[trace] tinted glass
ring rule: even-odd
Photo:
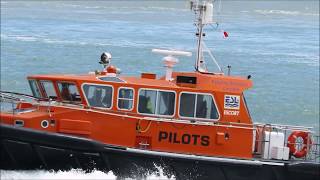
[[[187,117],[194,117],[195,109],[195,103],[196,95],[194,94],[182,93],[180,99],[180,116]]]
[[[201,94],[186,93],[182,93],[181,95],[180,104],[180,116],[187,117],[197,118],[208,119],[219,119],[219,115],[212,97],[211,95]]]
[[[119,98],[118,107],[120,109],[129,109],[127,110],[132,109],[133,105],[133,101],[132,100],[120,99]]]
[[[29,83],[33,96],[39,98],[41,97],[41,94],[39,88],[38,89],[37,82],[34,80],[29,80]]]
[[[172,115],[174,114],[175,100],[175,93],[171,92],[158,91],[157,109],[156,114],[163,115]]]
[[[45,92],[44,91],[45,95],[45,98],[49,98],[56,99],[57,97],[56,93],[54,89],[53,83],[50,81],[40,81],[40,83],[42,87]]]
[[[83,88],[84,92],[90,106],[96,107],[111,108],[112,103],[112,99],[113,93],[112,87],[107,86],[91,85],[87,85],[87,84],[83,86]]]
[[[208,95],[204,95],[198,94],[197,97],[196,118],[214,119],[218,119],[218,113],[216,107],[212,98],[212,96]]]
[[[119,98],[122,98],[133,99],[133,90],[131,89],[121,88],[119,91]]]
[[[131,89],[124,88],[120,88],[118,96],[118,108],[123,109],[132,109],[133,105],[133,90]]]
[[[61,97],[63,100],[68,101],[78,102],[81,101],[81,98],[79,93],[75,84],[66,82],[59,82],[58,85]]]
[[[139,95],[139,99],[138,112],[140,113],[155,114],[156,101],[157,95],[157,91],[153,90],[140,90]]]

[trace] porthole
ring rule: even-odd
[[[14,122],[14,126],[21,127],[25,126],[24,125],[24,121],[22,120],[15,120]]]
[[[48,128],[49,124],[48,120],[42,120],[41,123],[41,127],[44,128]]]

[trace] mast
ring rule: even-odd
[[[214,23],[213,22],[213,5],[212,0],[202,0],[204,1],[198,0],[191,0],[190,3],[190,8],[195,12],[196,20],[195,24],[197,28],[197,34],[196,32],[197,40],[197,54],[195,62],[195,70],[199,72],[207,72],[206,68],[204,64],[203,49],[203,35],[204,37],[203,29],[205,25]]]
[[[203,10],[200,10],[199,15],[197,27],[198,30],[196,34],[198,38],[197,43],[197,54],[195,66],[196,71],[199,71],[199,66],[202,61],[203,63],[203,58],[202,45],[203,29],[204,25],[202,23],[202,18],[200,17],[204,16],[201,14],[203,14]],[[203,7],[199,7],[202,9],[203,9]]]

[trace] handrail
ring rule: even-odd
[[[11,96],[4,94],[0,94],[0,98],[3,99],[8,99],[12,101],[22,101],[24,100],[13,96]]]
[[[254,132],[257,132],[260,127],[261,128],[268,126],[268,127],[262,130],[260,134],[256,134],[256,137],[254,141],[255,149],[253,153],[256,157],[264,158],[263,152],[268,152],[267,156],[269,159],[270,155],[270,152],[272,147],[270,147],[271,135],[268,135],[267,139],[263,137],[266,135],[262,132],[279,132],[284,134],[283,148],[284,147],[289,147],[288,144],[295,144],[297,149],[301,149],[298,146],[303,147],[302,145],[306,146],[307,147],[305,156],[300,158],[301,157],[295,157],[292,155],[290,155],[290,159],[299,161],[300,160],[306,160],[311,161],[320,162],[320,135],[313,132],[310,127],[306,127],[290,125],[268,124],[257,123],[253,125],[255,129],[258,129]],[[288,139],[290,136],[294,131],[300,131],[308,133],[308,135],[307,142],[288,142]],[[267,151],[263,151],[264,147],[266,147],[266,144],[268,149]],[[259,137],[261,138],[256,138]]]
[[[298,126],[296,125],[290,125],[276,124],[269,124],[271,125],[279,127],[288,127],[300,129],[299,128],[309,129],[313,129],[313,127]],[[266,124],[260,123],[256,122],[258,123],[254,123],[254,125],[259,126],[259,125],[263,126]]]
[[[270,126],[270,128],[275,128],[279,130],[294,130],[299,131],[312,132],[313,127],[308,127],[300,126],[290,125],[274,124],[269,124]],[[265,124],[259,123],[254,123],[253,125],[256,127],[261,127],[265,126]]]
[[[11,97],[9,96],[14,97],[13,95],[20,96],[32,99],[33,100],[39,101],[43,100],[41,101],[46,101],[50,99],[48,98],[40,98],[27,94],[14,92],[8,91],[1,91],[0,89],[0,94],[1,96],[5,95]],[[18,97],[19,101],[24,100],[24,99],[19,98]]]

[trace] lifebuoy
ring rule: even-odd
[[[289,147],[290,153],[291,154],[296,157],[299,158],[306,156],[308,148],[308,144],[309,144],[309,148],[312,143],[312,141],[310,137],[309,138],[309,133],[301,131],[293,131],[288,138],[288,142],[287,147]],[[303,147],[299,150],[297,149],[296,144],[296,139],[300,137],[301,137],[303,141]]]

